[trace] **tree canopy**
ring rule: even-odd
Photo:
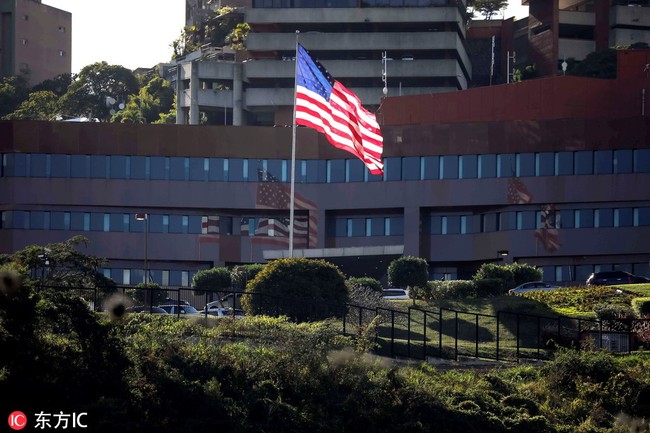
[[[174,104],[174,91],[169,82],[159,77],[153,77],[145,86],[140,89],[138,93],[130,96],[125,108],[117,112],[111,119],[112,122],[129,123],[157,123],[163,115],[170,112]]]
[[[3,117],[4,120],[55,120],[60,113],[60,107],[59,98],[53,91],[37,91],[29,94],[26,100],[22,101],[18,108],[13,112]]]
[[[485,17],[486,20],[489,20],[499,12],[507,8],[508,4],[508,0],[470,0],[467,2],[467,6],[478,12]]]

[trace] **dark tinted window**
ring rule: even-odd
[[[225,181],[224,172],[224,158],[209,158],[209,168],[208,179],[211,181]]]
[[[128,161],[127,157],[123,156],[110,156],[110,178],[115,179],[128,179],[128,166],[127,168]]]
[[[633,168],[633,152],[630,150],[615,150],[614,153],[614,173],[631,173]]]
[[[404,221],[402,216],[392,216],[394,217],[387,218],[385,228],[385,236],[402,236],[404,232]]]
[[[464,179],[477,178],[478,174],[478,164],[476,155],[461,155],[459,163],[459,178]]]
[[[575,228],[589,228],[594,227],[594,213],[593,209],[581,209],[575,211]]]
[[[175,157],[171,157],[170,160],[170,171],[169,169],[170,180],[187,180],[189,177],[189,158]]]
[[[440,177],[439,170],[440,166],[439,157],[437,156],[425,156],[421,158],[421,177],[423,180],[432,179],[439,179]]]
[[[189,180],[196,181],[203,181],[207,180],[208,176],[208,172],[209,166],[207,158],[189,158]]]
[[[70,155],[70,177],[75,178],[86,178],[90,177],[90,156],[86,155]]]
[[[514,177],[516,174],[516,159],[514,154],[498,154],[497,157],[497,177]]]
[[[525,153],[521,154],[516,154],[516,170],[517,176],[522,177],[531,176],[535,176],[535,154],[531,153]]]
[[[634,225],[634,212],[632,208],[619,208],[614,210],[614,227],[630,227]]]
[[[573,228],[575,223],[575,218],[574,211],[572,210],[560,210],[559,213],[560,216],[559,221],[559,228]]]
[[[66,178],[70,177],[70,156],[68,155],[55,154],[50,156],[50,176],[56,178]]]
[[[499,230],[516,230],[517,226],[516,212],[504,212],[500,213]]]
[[[187,233],[188,229],[188,221],[187,216],[175,215],[169,215],[169,233]]]
[[[596,151],[594,155],[594,174],[611,174],[613,169],[613,152],[610,150],[605,150],[601,151]]]
[[[401,180],[401,158],[392,157],[390,158],[384,158],[384,179],[387,181],[396,181]]]
[[[492,178],[496,177],[496,155],[492,154],[493,155],[478,155],[478,176],[481,178]]]
[[[336,218],[335,221],[335,236],[338,237],[346,237],[347,235],[347,218]]]
[[[365,168],[363,163],[358,159],[346,159],[346,182],[362,182],[364,179],[364,172]]]
[[[373,218],[369,218],[366,220],[367,228],[367,236],[383,236],[384,234],[385,222],[383,217],[377,217]]]
[[[638,173],[650,173],[650,149],[638,149],[634,151],[634,171]]]
[[[347,231],[349,236],[354,236],[352,237],[361,236],[365,236],[365,218],[348,218],[347,223],[348,227]]]
[[[535,170],[536,176],[553,176],[555,173],[555,158],[554,153],[550,152],[543,153],[539,153],[535,154],[536,161],[535,162]]]
[[[594,163],[593,158],[593,152],[589,151],[581,151],[575,153],[574,158],[575,156],[575,174],[580,175],[593,174],[593,167]]]
[[[90,231],[90,213],[72,212],[70,219],[70,226],[71,230],[84,231]]]
[[[325,183],[327,178],[327,169],[325,160],[309,160],[306,162],[307,174],[306,179],[307,183]]]
[[[535,213],[534,211],[524,211],[516,213],[517,223],[517,230],[527,230],[536,228]]]
[[[614,222],[614,209],[597,209],[595,212],[595,220],[594,227],[612,227]]]
[[[431,216],[429,220],[430,227],[429,228],[429,233],[434,234],[441,234],[442,232],[442,217],[440,216]]]
[[[572,175],[574,166],[574,156],[573,152],[557,152],[555,155],[555,175]]]
[[[327,160],[327,183],[337,183],[345,181],[345,160]]]
[[[188,232],[194,234],[198,234],[202,233],[202,217],[200,216],[189,216],[188,223]]]
[[[458,179],[458,156],[452,155],[446,155],[441,157],[440,158],[440,167],[441,179]]]
[[[155,180],[165,180],[169,179],[169,158],[163,157],[150,157],[150,179]]]
[[[55,230],[70,230],[70,216],[71,216],[69,212],[51,212],[50,217],[50,229]]]
[[[403,157],[402,160],[402,180],[419,180],[421,168],[420,163],[420,157]]]
[[[107,159],[105,156],[91,155],[90,158],[90,173],[92,178],[107,178]]]
[[[98,213],[94,212],[90,214],[90,230],[93,231],[104,231],[104,214],[102,213]]]
[[[650,226],[650,209],[649,207],[645,207],[643,208],[639,208],[635,209],[635,226]]]
[[[147,157],[143,156],[130,156],[130,179],[138,179],[140,180],[148,178],[147,161]]]

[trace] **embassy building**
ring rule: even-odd
[[[389,261],[403,255],[424,257],[430,265],[430,278],[468,279],[483,262],[518,261],[542,267],[545,281],[583,282],[592,271],[619,269],[650,276],[650,126],[644,92],[650,83],[644,70],[650,50],[619,51],[617,80],[606,80],[561,76],[441,94],[387,98],[378,117],[384,137],[384,176],[371,176],[360,161],[329,144],[323,135],[304,127],[297,130],[295,256],[330,259],[350,275],[384,276]],[[43,245],[83,234],[91,240],[86,252],[110,259],[104,273],[119,283],[133,284],[143,281],[145,250],[152,279],[164,285],[188,285],[197,270],[232,264],[263,262],[288,255],[288,235],[291,128],[247,126],[147,125],[18,121],[0,121],[2,168],[0,175],[0,253],[10,253],[31,244]],[[138,220],[135,214],[147,214],[147,220]]]

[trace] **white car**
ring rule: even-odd
[[[408,300],[410,299],[408,291],[404,289],[398,288],[383,289],[383,299],[390,300]]]
[[[508,294],[517,294],[531,291],[546,290],[546,291],[560,289],[561,287],[556,285],[552,285],[541,281],[535,281],[533,282],[528,282],[521,285],[515,288],[509,290]]]
[[[215,301],[207,304],[205,308],[200,313],[205,314],[207,309],[207,314],[218,317],[232,317],[238,319],[243,318],[245,315],[244,311],[240,309],[233,309],[229,307],[224,307],[221,301]]]

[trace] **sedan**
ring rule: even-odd
[[[410,299],[409,295],[408,290],[397,288],[391,288],[383,290],[383,299],[390,300],[408,300]]]
[[[162,314],[167,314],[169,313],[165,310],[159,307],[151,306],[132,306],[134,307],[130,307],[126,308],[126,311],[130,313],[141,313]]]
[[[528,282],[521,285],[515,288],[509,290],[508,294],[516,294],[523,293],[531,291],[548,290],[554,290],[562,288],[556,285],[552,285],[541,281],[535,281],[533,282]]]
[[[600,272],[592,273],[585,283],[589,286],[600,285],[638,284],[650,282],[648,278],[631,274],[623,271],[606,271]]]

